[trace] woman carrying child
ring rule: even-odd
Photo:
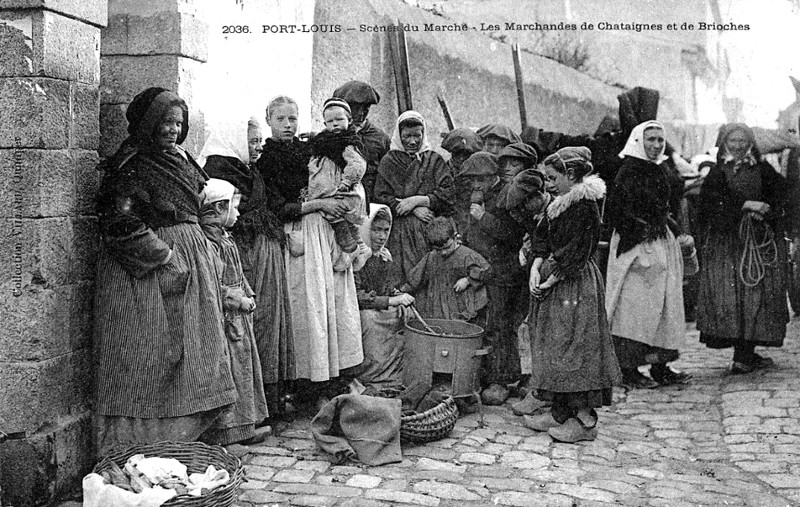
[[[525,418],[525,426],[538,431],[546,431],[554,440],[572,443],[596,438],[597,414],[595,408],[611,404],[612,386],[619,383],[620,374],[606,317],[602,276],[593,259],[600,233],[600,216],[598,202],[605,194],[605,184],[599,177],[592,175],[591,152],[585,147],[563,148],[545,159],[545,172],[557,196],[548,207],[545,217],[536,230],[533,241],[534,259],[529,281],[532,298],[529,320],[532,326],[532,370],[531,387],[538,390],[538,398],[552,401],[552,410]]]
[[[272,131],[272,137],[265,142],[264,150],[258,161],[258,167],[267,184],[282,199],[275,203],[277,216],[285,223],[284,228],[288,238],[285,256],[288,281],[294,347],[298,379],[305,379],[315,383],[313,395],[321,402],[332,393],[325,393],[326,385],[320,384],[340,376],[341,370],[361,364],[363,357],[360,323],[352,266],[346,264],[334,271],[334,260],[341,257],[342,251],[335,241],[333,229],[325,216],[343,218],[348,209],[344,200],[331,197],[308,199],[310,148],[296,137],[298,112],[296,102],[289,97],[281,96],[271,100],[267,110],[267,119]]]

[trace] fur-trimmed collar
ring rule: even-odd
[[[547,215],[549,219],[553,219],[557,217],[561,214],[573,204],[581,200],[586,199],[596,201],[604,197],[606,192],[606,184],[598,175],[590,175],[583,178],[581,182],[575,184],[568,193],[556,197],[547,209]]]

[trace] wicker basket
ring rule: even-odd
[[[154,444],[133,446],[122,452],[103,458],[95,467],[93,472],[98,474],[109,469],[111,460],[122,468],[130,457],[137,454],[143,454],[147,457],[173,458],[186,465],[188,473],[204,473],[209,465],[213,465],[216,469],[226,469],[230,475],[229,483],[214,489],[210,492],[199,497],[187,495],[177,495],[161,505],[165,507],[230,507],[235,501],[238,488],[244,478],[244,469],[239,458],[230,453],[221,446],[212,446],[199,442],[161,442]]]
[[[458,410],[453,398],[449,396],[438,405],[422,413],[416,413],[401,417],[400,435],[402,440],[417,443],[422,443],[429,442],[441,439],[445,437],[451,432],[455,425],[458,418]]]

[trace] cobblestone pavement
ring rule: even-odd
[[[490,505],[517,506],[670,506],[721,505],[775,506],[800,505],[800,342],[800,320],[792,323],[785,347],[764,352],[778,363],[775,368],[745,375],[730,375],[731,350],[715,351],[699,346],[695,330],[688,330],[687,347],[676,366],[695,375],[691,385],[616,393],[617,404],[601,412],[597,441],[574,445],[554,443],[549,436],[526,429],[508,405],[486,408],[483,427],[477,414],[461,417],[451,435],[444,440],[420,446],[403,446],[403,462],[385,466],[334,465],[328,455],[317,449],[308,429],[310,418],[300,418],[243,457],[248,479],[242,486],[238,506],[340,506],[363,507],[401,505],[459,507]]]

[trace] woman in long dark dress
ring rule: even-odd
[[[789,316],[787,301],[786,272],[787,246],[784,240],[785,224],[783,210],[787,188],[783,177],[761,158],[752,130],[744,124],[728,124],[721,128],[717,142],[719,149],[716,164],[706,177],[700,191],[700,208],[698,217],[702,238],[702,260],[697,320],[701,342],[710,348],[734,348],[732,373],[746,373],[773,365],[773,360],[755,353],[755,346],[782,347]],[[750,264],[747,255],[751,259],[760,252],[761,261]]]
[[[287,382],[296,379],[287,279],[283,251],[284,237],[283,224],[277,219],[272,205],[280,199],[265,183],[255,164],[262,150],[262,131],[256,119],[230,125],[218,124],[204,146],[200,158],[209,177],[225,180],[234,185],[243,196],[239,208],[240,216],[231,232],[240,254],[244,274],[255,294],[257,306],[253,316],[253,324],[269,411],[271,418],[280,418],[283,412],[282,401]]]
[[[387,247],[402,270],[403,282],[408,281],[410,272],[429,250],[425,233],[425,225],[437,216],[451,216],[453,212],[454,190],[451,167],[439,154],[432,150],[428,141],[423,117],[415,111],[406,111],[398,119],[392,138],[390,151],[381,161],[375,186],[375,202],[387,205],[391,210],[394,220]]]
[[[594,408],[611,404],[612,386],[619,383],[620,375],[606,316],[602,275],[593,259],[600,232],[600,216],[598,202],[605,194],[605,184],[599,177],[592,175],[591,152],[586,147],[562,148],[544,161],[546,174],[557,194],[535,232],[533,250],[535,257],[530,274],[531,308],[528,320],[531,324],[532,375],[531,387],[538,390],[538,398],[552,401],[552,409],[537,415],[525,416],[525,426],[538,431],[547,431],[555,440],[572,443],[596,438],[597,415]]]
[[[222,408],[236,401],[236,388],[230,371],[219,284],[221,274],[214,260],[212,248],[198,224],[200,194],[207,178],[190,155],[179,146],[188,133],[188,107],[175,93],[161,88],[149,88],[136,96],[126,111],[130,136],[103,166],[105,172],[98,198],[98,216],[103,246],[97,268],[94,350],[95,370],[95,438],[99,456],[127,446],[168,440],[195,441],[217,418]]]

